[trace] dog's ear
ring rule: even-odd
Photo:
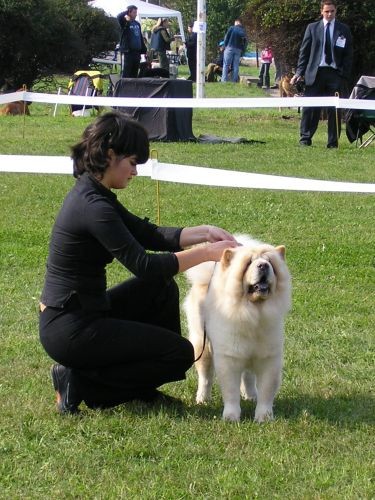
[[[230,248],[228,248],[224,250],[224,251],[221,258],[221,262],[223,269],[225,269],[229,266],[234,254],[233,250]]]
[[[275,249],[279,254],[282,259],[285,260],[286,249],[284,245],[279,245],[281,246],[277,246]]]

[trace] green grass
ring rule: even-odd
[[[0,355],[0,498],[46,498],[239,499],[246,498],[341,499],[374,498],[374,347],[373,340],[375,281],[374,195],[311,193],[222,188],[161,183],[161,223],[175,225],[214,223],[237,232],[246,232],[274,244],[285,244],[293,281],[293,308],[286,322],[284,381],[275,402],[276,421],[261,426],[253,423],[254,404],[244,403],[244,419],[239,425],[221,422],[222,403],[217,386],[211,404],[200,408],[195,405],[196,374],[192,368],[186,381],[167,385],[165,391],[184,400],[184,408],[152,409],[133,403],[106,412],[84,411],[81,417],[60,418],[54,411],[54,396],[49,377],[50,361],[38,342],[37,307],[42,285],[50,230],[64,196],[74,182],[69,176],[1,174],[0,179],[0,298],[1,304]],[[193,133],[209,133],[230,137],[239,136],[263,141],[267,144],[221,145],[154,143],[160,161],[273,174],[346,181],[374,182],[373,165],[374,146],[359,151],[343,137],[339,150],[325,150],[326,124],[321,123],[312,149],[297,147],[299,116],[295,110],[194,110]],[[22,117],[0,117],[0,154],[69,155],[69,146],[76,141],[91,118],[75,119],[68,116],[67,107],[61,106],[58,117],[52,118],[50,106],[33,104],[23,132]],[[156,219],[155,183],[141,176],[117,196],[131,211]],[[211,96],[235,95],[250,96],[263,95],[261,90],[235,85],[210,84],[206,92]],[[116,283],[128,275],[116,262],[109,269],[109,284]],[[187,290],[183,276],[178,276],[182,298]]]

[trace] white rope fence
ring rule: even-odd
[[[373,100],[353,99],[343,99],[334,96],[330,97],[318,97],[262,98],[147,98],[127,97],[79,96],[38,93],[23,91],[0,95],[0,104],[2,104],[24,100],[29,102],[46,103],[55,104],[115,107],[188,108],[220,108],[224,109],[231,108],[271,108],[294,107],[332,107],[344,109],[356,109],[373,110],[375,106]]]
[[[72,105],[88,105],[112,107],[149,107],[172,108],[253,108],[296,107],[334,107],[343,109],[373,109],[375,104],[368,100],[354,99],[341,99],[337,97],[327,97],[257,98],[142,98],[120,97],[96,97],[46,94],[22,91],[0,95],[0,104],[8,103],[23,100],[31,102]],[[327,181],[251,173],[192,166],[160,163],[156,160],[149,160],[146,164],[137,166],[139,175],[146,176],[158,181],[215,186],[260,189],[303,191],[341,192],[362,193],[375,193],[375,184]],[[71,160],[66,157],[0,155],[0,172],[38,173],[59,174],[72,174],[73,169]]]
[[[274,190],[307,191],[353,193],[375,193],[375,184],[328,181],[252,173],[210,168],[164,163],[160,163],[156,160],[148,160],[146,164],[138,165],[138,175],[148,177],[154,180],[160,181],[199,185]],[[60,174],[72,174],[73,170],[72,160],[68,157],[56,156],[36,156],[0,155],[0,172],[37,173]]]

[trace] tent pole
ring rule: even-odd
[[[205,89],[204,90],[205,82],[205,64],[206,42],[206,0],[197,0],[197,21],[194,26],[194,30],[197,32],[197,67],[196,90],[196,98],[203,98]]]

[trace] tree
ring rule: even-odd
[[[245,18],[245,25],[256,43],[260,46],[270,44],[273,48],[276,59],[288,70],[295,68],[298,60],[298,55],[304,31],[308,23],[316,21],[320,18],[320,0],[248,0]],[[349,25],[353,34],[354,58],[351,86],[355,83],[362,74],[375,74],[375,40],[373,36],[375,29],[375,21],[374,0],[341,0],[338,9],[338,16],[341,21]]]
[[[233,25],[235,19],[239,17],[241,18],[246,5],[246,0],[208,0],[207,5],[207,22],[208,26],[207,43],[207,50],[210,55],[217,53],[217,46],[219,41],[223,40],[225,34],[230,26]]]
[[[207,48],[207,57],[210,58],[217,52],[217,45],[219,41],[223,39],[227,30],[237,17],[242,17],[243,12],[248,0],[206,0],[207,22],[206,44]],[[181,13],[186,25],[190,22],[197,19],[197,0],[170,0],[166,6],[179,10]]]
[[[0,87],[7,89],[16,89],[26,84],[30,89],[34,82],[45,75],[50,75],[56,72],[73,72],[80,67],[85,66],[90,62],[92,57],[102,51],[113,48],[118,38],[118,34],[111,20],[105,17],[103,12],[89,7],[86,0],[0,0]]]

